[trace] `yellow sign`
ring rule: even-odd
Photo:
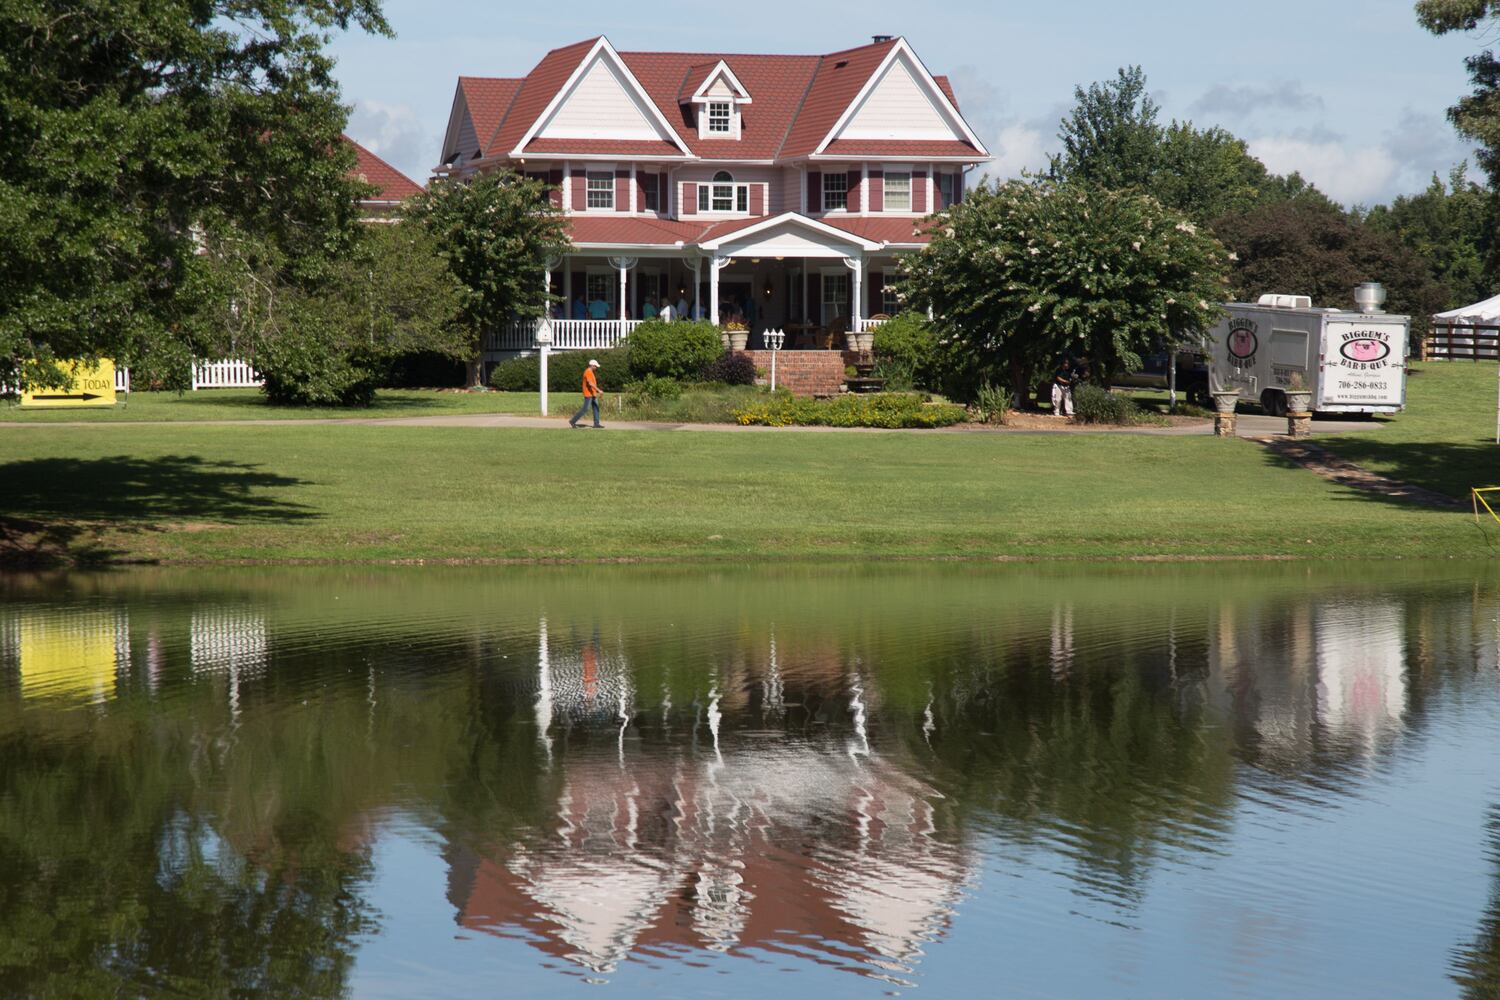
[[[84,615],[74,617],[23,619],[20,624],[20,672],[23,697],[56,697],[92,702],[104,700],[114,694],[116,669],[118,624],[111,615]]]
[[[58,362],[58,368],[71,376],[72,387],[64,389],[49,389],[33,388],[21,393],[21,407],[105,407],[116,405],[114,360],[101,358],[96,366],[86,367],[82,362]]]

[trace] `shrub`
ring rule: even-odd
[[[271,403],[278,405],[369,406],[384,374],[384,366],[361,352],[348,350],[338,343],[338,338],[311,319],[300,325],[297,336],[282,336],[267,340],[257,351],[253,360],[264,381],[264,393]]]
[[[1084,424],[1103,424],[1126,425],[1139,422],[1140,410],[1136,403],[1127,396],[1109,391],[1094,385],[1084,384],[1075,387],[1073,393],[1075,421]]]
[[[935,332],[925,316],[908,310],[875,328],[873,346],[876,363],[876,374],[894,386],[938,389],[939,343]]]
[[[977,392],[974,407],[981,422],[995,424],[1004,424],[1011,396],[1008,390],[996,387],[989,383],[984,383]]]
[[[648,319],[630,333],[630,371],[637,376],[654,375],[681,380],[696,379],[704,368],[724,353],[720,330],[708,321],[666,322]]]
[[[600,360],[600,368],[597,375],[600,386],[607,391],[618,391],[631,381],[629,362],[630,344],[624,343],[615,348],[600,352],[575,351],[555,352],[549,356],[549,390],[557,392],[578,392],[581,388],[583,371],[591,358]],[[502,362],[496,365],[490,374],[489,383],[493,388],[504,391],[538,391],[540,358],[532,355]]]
[[[748,354],[733,352],[724,352],[702,369],[700,377],[703,381],[728,385],[754,385],[757,374],[754,362]]]
[[[675,400],[681,397],[683,390],[682,385],[674,379],[648,375],[644,379],[627,385],[624,390],[629,401],[650,400],[662,401]]]
[[[927,404],[922,396],[904,393],[848,394],[825,400],[794,397],[783,391],[733,411],[738,424],[775,426],[812,425],[843,427],[913,428],[948,426],[967,420],[966,409],[952,404]]]

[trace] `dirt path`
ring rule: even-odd
[[[1444,510],[1468,510],[1470,505],[1455,498],[1420,487],[1390,479],[1349,462],[1308,441],[1283,438],[1259,437],[1251,439],[1264,445],[1274,453],[1326,479],[1344,486],[1398,500]]]

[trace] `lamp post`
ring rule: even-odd
[[[540,412],[542,416],[548,416],[548,364],[551,345],[553,341],[552,323],[550,317],[545,315],[538,320],[535,336],[535,344],[539,350],[540,392]]]
[[[774,393],[776,386],[776,359],[783,346],[785,338],[785,331],[768,329],[763,334],[763,340],[766,346],[771,350],[772,354],[770,389]]]

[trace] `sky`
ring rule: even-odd
[[[804,0],[761,0],[742,8],[660,1],[656,7],[578,0],[563,9],[544,3],[387,0],[385,11],[397,37],[386,39],[355,33],[337,36],[332,45],[344,101],[352,107],[348,133],[420,183],[437,162],[458,75],[523,76],[550,49],[605,33],[618,50],[821,53],[863,44],[874,34],[904,35],[932,73],[950,75],[963,113],[995,158],[988,171],[1004,178],[1044,166],[1077,86],[1113,78],[1121,66],[1141,64],[1162,117],[1224,127],[1247,141],[1252,152],[1277,174],[1296,170],[1344,205],[1372,205],[1421,190],[1472,152],[1446,121],[1446,109],[1470,89],[1463,60],[1495,39],[1477,35],[1431,36],[1416,23],[1411,0],[1262,0],[1258,2],[1073,0],[1067,3],[951,2],[939,4],[866,0],[857,11]]]

